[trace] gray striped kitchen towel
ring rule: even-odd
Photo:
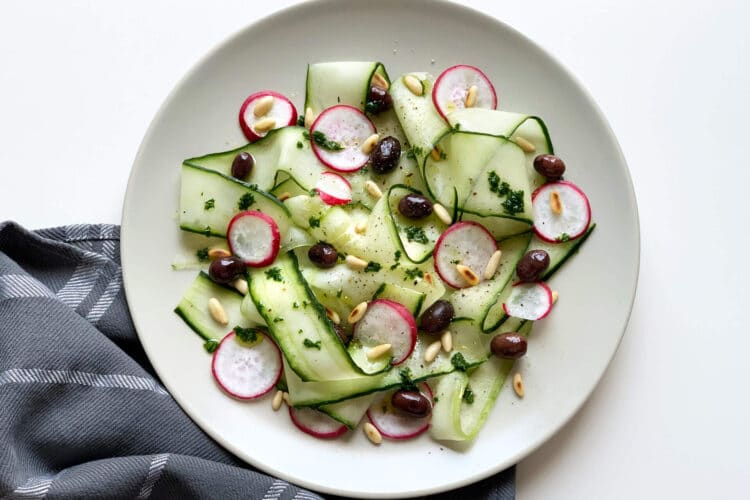
[[[29,232],[13,222],[0,223],[0,499],[74,499],[87,498],[136,499],[212,498],[223,499],[318,499],[323,497],[259,472],[237,460],[205,435],[185,414],[158,381],[138,341],[122,290],[118,225],[75,225]],[[435,498],[509,499],[515,497],[514,468],[458,491],[445,493]]]

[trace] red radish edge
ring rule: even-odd
[[[461,221],[453,224],[441,234],[435,244],[433,254],[433,264],[436,271],[440,277],[445,283],[454,288],[459,289],[468,287],[468,284],[463,283],[456,284],[447,279],[440,271],[438,264],[439,253],[441,244],[445,237],[454,231],[462,228],[468,225],[475,226],[479,228],[485,232],[495,244],[495,250],[498,249],[497,243],[492,235],[485,227],[478,223],[473,221]],[[483,270],[477,275],[482,276]]]
[[[437,89],[441,81],[448,72],[460,68],[469,68],[475,71],[485,80],[492,91],[493,97],[493,105],[492,109],[497,109],[498,99],[496,90],[491,81],[483,71],[476,67],[471,65],[459,64],[448,68],[440,74],[433,85],[432,98],[434,107],[440,115],[446,122],[448,121],[447,116],[443,112],[437,101],[435,89]]]
[[[297,410],[293,407],[289,407],[289,416],[296,427],[302,431],[314,437],[328,439],[335,438],[343,434],[347,431],[347,427],[343,424],[338,428],[330,432],[321,432],[317,431],[312,428],[307,426],[297,418],[296,412],[300,410],[320,411],[309,408],[301,408]],[[332,420],[336,420],[326,414],[321,412],[324,415]]]
[[[553,305],[553,300],[552,291],[546,283],[540,281],[538,282],[518,282],[511,285],[514,287],[525,284],[527,285],[532,283],[540,285],[544,288],[548,295],[550,305],[545,313],[541,316],[535,319],[529,321],[537,321],[543,319],[548,316],[552,309]],[[503,310],[507,316],[511,317],[508,311],[506,303],[503,303]]]
[[[376,128],[372,121],[359,109],[351,105],[339,104],[325,109],[313,122],[310,127],[310,135],[314,132],[321,118],[330,111],[342,108],[346,108],[355,111],[367,120],[371,127],[373,135],[376,131]],[[348,173],[354,172],[362,168],[369,160],[367,159],[359,165],[355,167],[344,169],[330,163],[323,158],[319,150],[319,147],[311,137],[310,141],[313,152],[321,163],[334,171]]]
[[[426,419],[424,426],[419,428],[413,432],[406,434],[393,434],[383,430],[377,422],[377,418],[372,416],[371,407],[366,412],[368,419],[384,437],[396,440],[406,440],[420,435],[429,429],[431,422],[431,415],[429,417],[422,417]],[[428,397],[432,406],[434,407],[434,396],[430,386],[425,382],[419,383],[420,392]],[[382,404],[382,399],[377,401],[377,404]]]
[[[272,263],[276,258],[279,252],[280,246],[280,234],[277,223],[268,215],[261,212],[251,210],[240,212],[229,221],[227,232],[227,240],[231,253],[237,256],[237,253],[233,247],[230,235],[233,225],[241,218],[250,216],[262,219],[268,224],[271,229],[272,237],[271,253],[265,258],[259,261],[248,261],[243,259],[246,265],[250,267],[263,267]]]
[[[275,349],[278,356],[279,364],[279,370],[273,382],[265,389],[261,392],[248,396],[243,396],[236,393],[227,388],[217,373],[216,364],[216,354],[221,349],[222,345],[230,339],[235,337],[236,335],[232,329],[222,340],[221,340],[212,358],[211,369],[213,378],[225,393],[234,398],[240,400],[250,400],[257,399],[269,393],[276,385],[281,377],[283,364],[281,352],[276,344],[272,340],[270,337],[260,332],[257,334],[265,337],[262,342],[269,342]]]
[[[352,199],[351,194],[351,185],[349,181],[341,175],[331,172],[323,172],[320,176],[335,176],[338,180],[343,181],[350,190],[350,194],[349,198],[340,198],[334,195],[330,194],[324,190],[319,185],[315,188],[323,202],[329,205],[340,205],[349,203]]]
[[[368,311],[373,305],[380,304],[386,305],[396,311],[401,317],[410,327],[411,342],[410,347],[406,353],[399,360],[393,359],[391,361],[391,365],[396,366],[406,361],[412,353],[416,345],[417,333],[417,329],[416,320],[408,309],[400,303],[387,299],[376,299],[368,303]]]
[[[591,223],[591,207],[588,198],[582,189],[573,183],[565,180],[548,182],[539,187],[533,192],[531,197],[532,201],[532,205],[540,192],[554,185],[564,185],[572,189],[580,194],[585,203],[587,214],[587,222],[584,228],[578,233],[574,235],[569,235],[569,239],[566,241],[574,240],[586,233]],[[563,242],[543,235],[534,224],[533,229],[534,233],[542,240],[549,243],[561,243]]]
[[[246,108],[255,100],[268,95],[286,102],[290,107],[292,112],[289,122],[283,126],[289,126],[295,124],[297,120],[298,114],[296,109],[292,102],[284,95],[274,91],[266,90],[262,91],[256,92],[246,98],[241,107],[239,113],[239,124],[246,138],[251,142],[257,141],[263,137],[256,134],[254,130],[247,124],[244,118]]]

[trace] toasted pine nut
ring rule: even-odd
[[[247,295],[249,290],[248,288],[248,284],[246,280],[242,278],[237,278],[232,282],[232,286],[242,294]]]
[[[433,206],[433,211],[438,218],[444,223],[450,225],[452,221],[452,218],[446,208],[436,202]]]
[[[382,443],[383,439],[381,434],[378,430],[372,423],[366,422],[363,427],[364,432],[368,439],[374,444],[378,445]]]
[[[478,87],[475,85],[469,86],[465,100],[465,108],[469,108],[473,107],[476,103],[478,91]]]
[[[424,359],[428,364],[435,360],[440,351],[442,347],[442,344],[440,340],[436,340],[429,345],[425,350],[424,355]]]
[[[521,136],[514,136],[514,140],[523,151],[527,153],[532,153],[536,151],[534,144],[529,141]]]
[[[492,278],[495,274],[497,272],[502,254],[501,250],[496,250],[491,257],[485,269],[484,274],[484,279],[488,280]]]
[[[213,297],[208,300],[208,306],[209,312],[212,318],[218,323],[222,325],[227,325],[229,322],[226,312],[220,302],[215,298]]]
[[[304,127],[309,129],[314,121],[315,121],[315,117],[312,108],[308,107],[305,111],[304,120]]]
[[[431,155],[432,160],[437,162],[441,160],[441,153],[440,149],[436,146],[431,150],[430,156]]]
[[[551,209],[554,214],[559,215],[563,213],[563,208],[561,200],[558,191],[553,189],[550,193],[550,196],[549,200]]]
[[[326,306],[325,310],[327,317],[335,324],[340,324],[340,318],[339,314],[335,311],[327,307]]]
[[[355,232],[359,234],[363,234],[365,233],[367,228],[367,224],[365,220],[361,222],[357,223],[354,228]]]
[[[368,180],[365,184],[365,188],[369,194],[375,198],[379,198],[383,196],[382,192],[375,182],[371,180]]]
[[[428,283],[429,285],[433,285],[433,280],[432,276],[429,272],[425,272],[423,276],[424,281]]]
[[[424,92],[423,86],[421,81],[416,77],[412,75],[407,75],[403,77],[403,81],[406,87],[416,96],[422,96]]]
[[[283,401],[283,391],[279,390],[275,393],[273,400],[272,401],[272,409],[275,411],[279,410]]]
[[[347,255],[345,259],[346,264],[352,269],[358,271],[364,270],[366,268],[368,263],[362,259],[359,258],[352,255]]]
[[[451,352],[453,347],[452,339],[452,335],[450,331],[446,330],[441,336],[440,342],[442,347],[445,352]]]
[[[360,320],[364,315],[369,304],[365,301],[354,307],[348,316],[347,320],[349,324],[353,324]]]
[[[369,136],[362,144],[361,149],[364,154],[369,155],[371,154],[379,140],[379,135],[376,133]]]
[[[274,103],[274,96],[270,95],[266,95],[258,100],[255,105],[253,110],[253,114],[258,118],[265,116],[269,112],[272,107]]]
[[[285,403],[290,407],[292,406],[291,400],[288,392],[284,391],[282,394],[282,398]]]
[[[553,291],[552,292],[552,302],[554,305],[557,301],[559,297],[559,295],[557,291],[555,290]]]
[[[374,347],[369,350],[366,354],[367,359],[371,361],[376,359],[380,357],[391,350],[392,345],[388,343],[384,343],[386,344],[381,344]]]
[[[229,251],[223,248],[218,247],[214,247],[208,250],[208,257],[211,259],[215,259],[219,258],[228,257],[232,255]]]
[[[279,201],[283,202],[290,198],[291,197],[291,193],[287,192],[283,192],[285,193],[282,193],[277,197]]]
[[[276,126],[276,120],[272,118],[264,118],[257,121],[254,126],[255,131],[261,133],[266,132],[272,129]]]
[[[473,270],[467,266],[462,264],[457,264],[456,267],[457,270],[468,284],[471,286],[475,286],[480,282],[479,278]]]
[[[522,398],[524,395],[524,386],[522,378],[520,373],[516,373],[513,378],[513,386],[514,390],[518,396]]]
[[[378,73],[374,73],[370,82],[374,85],[383,89],[388,90],[389,88],[389,84],[385,78],[381,75]]]

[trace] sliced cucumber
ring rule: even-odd
[[[319,406],[317,409],[327,414],[331,417],[347,426],[348,428],[353,429],[356,427],[365,415],[376,394],[369,394],[367,395],[331,404]]]
[[[417,291],[411,288],[405,287],[388,282],[384,282],[378,289],[373,296],[373,300],[380,298],[392,300],[401,304],[408,309],[415,318],[418,316],[425,298],[425,293]]]
[[[410,219],[402,215],[397,206],[403,197],[412,193],[420,193],[416,190],[403,185],[394,185],[387,191],[387,208],[389,217],[395,236],[404,255],[411,261],[417,263],[423,262],[431,256],[436,242],[447,226],[434,214],[419,220]]]
[[[339,104],[351,105],[364,111],[373,77],[377,72],[387,83],[389,79],[383,65],[378,62],[327,62],[308,65],[306,85],[305,110],[310,109],[316,118],[322,111],[329,107]]]

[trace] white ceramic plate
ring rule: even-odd
[[[186,412],[213,438],[241,458],[267,472],[322,492],[365,497],[405,496],[439,492],[479,480],[519,461],[560,429],[588,397],[610,361],[626,327],[636,287],[639,258],[639,234],[636,205],[629,174],[614,135],[590,97],[564,68],[526,38],[498,21],[456,5],[422,0],[362,2],[341,1],[307,3],[281,12],[243,30],[210,53],[180,82],[161,108],[146,135],[133,168],[124,205],[122,252],[127,297],[142,344],[162,381]],[[181,243],[176,220],[181,159],[232,148],[244,143],[236,118],[240,103],[254,90],[271,88],[291,96],[298,107],[303,103],[306,63],[325,60],[381,60],[393,77],[407,71],[427,70],[436,74],[452,64],[467,63],[483,68],[499,91],[499,108],[539,115],[545,119],[557,151],[569,166],[569,177],[588,193],[598,227],[580,253],[552,280],[561,297],[554,314],[535,328],[528,355],[520,362],[527,395],[520,401],[506,387],[476,443],[454,449],[424,437],[408,442],[387,442],[376,448],[358,431],[334,441],[319,441],[296,430],[283,412],[273,414],[269,400],[247,404],[229,399],[215,386],[201,342],[172,311],[195,273],[171,271],[170,264]]]

